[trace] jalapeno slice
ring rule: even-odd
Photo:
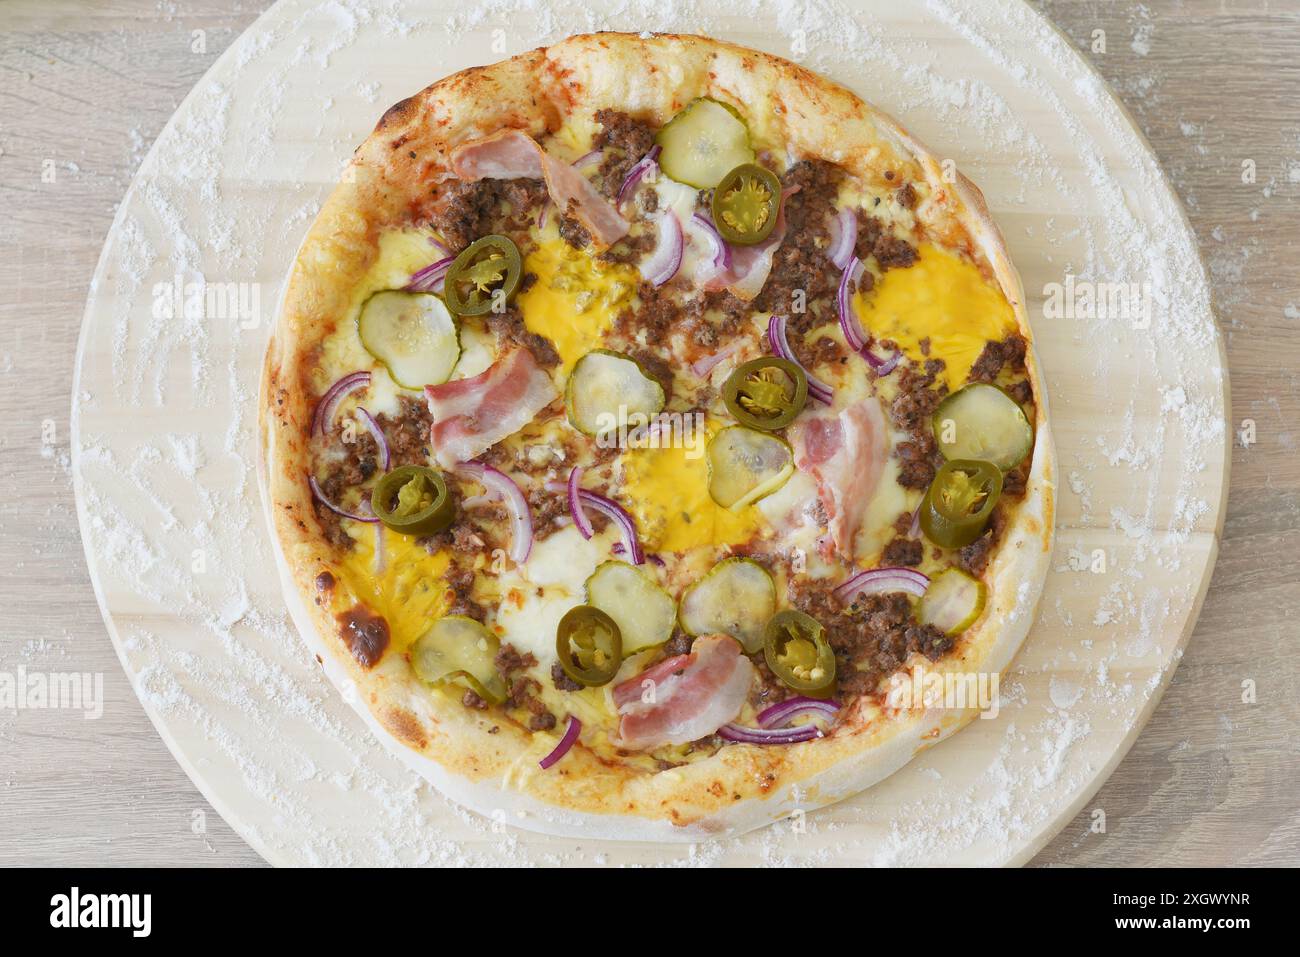
[[[780,181],[772,172],[757,164],[745,163],[731,170],[714,189],[711,205],[714,224],[725,240],[737,245],[753,245],[767,238],[774,229],[779,212],[782,192]]]
[[[451,525],[455,512],[454,502],[441,474],[427,467],[408,465],[399,467],[385,474],[373,488],[371,496],[371,506],[374,513],[384,525],[398,533],[414,536],[432,535]]]
[[[793,362],[777,357],[762,357],[744,363],[734,370],[723,385],[723,400],[728,410],[741,424],[761,430],[772,431],[788,425],[806,405],[808,388],[807,377],[801,368]]]
[[[622,662],[622,639],[619,627],[608,614],[591,605],[578,605],[568,611],[561,619],[557,627],[556,646],[558,660],[565,673],[573,680],[587,687],[605,685],[615,676]]]
[[[522,259],[516,244],[506,236],[493,234],[478,239],[459,254],[450,267],[445,279],[444,296],[447,307],[454,313],[463,316],[477,316],[502,307],[518,287],[522,273]]]
[[[983,533],[1002,490],[1003,479],[1001,470],[994,463],[978,460],[955,459],[945,463],[938,472],[922,502],[920,516],[921,529],[930,540],[941,547],[953,549],[968,545]]]
[[[826,638],[824,628],[816,619],[796,609],[787,609],[776,614],[765,627],[764,656],[769,668],[791,689],[810,696],[828,697],[835,689],[836,659]]]

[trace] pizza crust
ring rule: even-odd
[[[339,634],[320,575],[333,563],[318,528],[305,478],[312,397],[324,389],[311,360],[376,254],[378,233],[417,215],[428,198],[427,184],[449,177],[449,151],[458,143],[510,125],[539,135],[557,128],[563,115],[611,107],[664,122],[687,101],[705,95],[744,103],[760,120],[752,131],[759,144],[784,142],[793,155],[825,158],[870,181],[885,164],[931,186],[933,198],[925,224],[941,241],[970,236],[1010,302],[1028,347],[1025,364],[1036,396],[1036,440],[1025,499],[1013,513],[985,577],[991,587],[986,612],[953,653],[926,669],[1003,673],[1029,630],[1047,571],[1053,532],[1055,473],[1047,403],[1017,274],[979,191],[964,176],[945,184],[940,162],[894,121],[839,86],[777,57],[706,38],[670,35],[597,34],[573,37],[554,46],[448,77],[387,111],[322,209],[295,258],[266,360],[260,404],[263,443],[259,474],[288,604],[296,625],[331,679],[381,740],[440,791],[469,808],[526,829],[560,835],[646,841],[693,841],[743,832],[845,798],[876,783],[974,718],[976,711],[918,711],[883,716],[860,698],[833,737],[780,748],[730,744],[710,758],[654,775],[604,760],[580,745],[546,773],[536,766],[554,740],[461,705],[456,697],[419,684],[401,656],[389,653],[370,671],[355,662]]]

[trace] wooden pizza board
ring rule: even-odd
[[[169,747],[214,807],[268,860],[278,863],[778,864],[1022,864],[1082,808],[1131,746],[1170,679],[1206,591],[1223,519],[1229,445],[1226,368],[1202,266],[1183,214],[1142,138],[1092,70],[1042,18],[1020,3],[746,2],[715,16],[705,2],[677,4],[503,0],[473,8],[440,0],[421,3],[283,0],[234,43],[182,104],[141,167],[106,242],[84,316],[73,411],[73,468],[87,557],[109,631],[144,705]],[[1059,467],[1057,544],[1037,623],[1003,685],[1000,716],[976,722],[870,791],[832,808],[732,841],[680,847],[548,839],[453,807],[386,752],[323,677],[287,618],[257,489],[257,392],[262,356],[287,267],[323,196],[385,107],[443,75],[591,28],[708,33],[802,61],[881,106],[982,187],[1022,275],[1048,389]],[[1137,284],[1139,308],[1129,318],[1100,318],[1044,311],[1053,286],[1069,282]]]

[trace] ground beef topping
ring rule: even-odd
[[[645,375],[657,382],[664,391],[665,402],[670,401],[673,393],[674,381],[674,373],[672,365],[667,361],[648,349],[635,349],[630,352],[630,357],[636,361]]]
[[[518,243],[525,240],[536,210],[547,194],[542,180],[528,179],[499,180],[484,179],[471,182],[453,180],[447,183],[438,198],[428,223],[456,254],[478,238],[493,233],[508,235]]]
[[[1004,474],[1002,495],[1014,498],[1023,497],[1026,490],[1030,465],[1030,460],[1028,456],[1025,461],[1010,471]]]
[[[678,629],[664,646],[664,657],[668,658],[689,653],[695,639]]]
[[[647,230],[634,233],[630,233],[596,256],[601,261],[618,263],[628,265],[638,262],[650,253],[656,242],[655,233]],[[655,196],[656,194],[648,190],[641,192],[638,196]]]
[[[593,148],[606,151],[593,183],[608,197],[614,198],[631,168],[654,147],[655,139],[655,128],[634,118],[626,113],[610,109],[601,109],[594,115],[601,128],[594,139]]]
[[[503,351],[503,346],[510,343],[516,344],[529,350],[540,367],[546,369],[559,365],[561,358],[550,340],[527,329],[522,313],[517,306],[510,304],[501,312],[490,312],[487,316],[487,325],[496,338],[498,351]]]
[[[994,510],[987,529],[978,539],[959,550],[958,561],[960,566],[972,575],[978,577],[984,573],[1007,524],[1007,516],[1000,504]]]
[[[874,255],[882,271],[892,268],[904,268],[913,265],[918,259],[917,250],[910,243],[900,238],[888,235],[883,235],[876,242],[873,248]]]
[[[571,523],[568,511],[567,499],[563,496],[547,492],[543,486],[536,486],[527,494],[532,516],[534,538],[538,541],[544,540],[555,532]]]
[[[638,339],[641,331],[645,332],[645,342],[664,342],[682,316],[682,309],[672,296],[657,289],[650,283],[643,280],[638,285],[636,307],[622,310],[615,319],[614,326],[618,333],[630,339]]]
[[[481,623],[486,623],[487,609],[471,598],[476,577],[473,567],[453,561],[445,574],[445,581],[453,593],[453,602],[447,614],[468,617]]]
[[[560,236],[571,248],[580,249],[587,247],[591,242],[591,235],[576,216],[572,214],[572,203],[569,208],[560,218],[558,230]]]
[[[903,361],[895,374],[899,390],[890,407],[890,416],[896,427],[909,434],[909,439],[897,443],[894,454],[900,461],[899,484],[906,488],[927,489],[942,463],[942,457],[935,442],[929,420],[947,392],[946,385],[935,381],[944,368],[943,360],[927,359],[919,370],[911,361]]]
[[[1013,372],[1023,372],[1027,343],[1019,333],[1013,333],[1003,340],[988,342],[969,372],[968,380],[974,382],[991,382],[995,380],[1006,365],[1010,365]]]
[[[568,692],[581,690],[583,686],[569,677],[560,664],[557,662],[552,665],[550,673],[553,685],[558,690]]]
[[[920,624],[913,616],[913,607],[907,596],[901,593],[867,596],[844,608],[832,594],[805,581],[797,580],[791,584],[790,599],[796,607],[817,619],[826,629],[827,638],[837,657],[837,681],[842,692],[850,696],[873,693],[881,680],[901,668],[915,652],[935,661],[952,649],[953,641],[934,626]]]
[[[325,471],[318,479],[322,493],[330,502],[341,503],[348,488],[361,485],[377,471],[378,446],[373,437],[358,425],[340,417],[334,424],[329,435],[327,447],[330,451],[323,460]],[[326,541],[337,548],[350,549],[354,543],[353,539],[342,527],[340,515],[318,501],[313,501],[314,509]]]
[[[502,643],[495,657],[494,664],[509,689],[505,707],[528,712],[528,726],[532,731],[549,730],[555,727],[556,719],[549,711],[538,695],[541,690],[541,683],[523,673],[537,665],[536,659],[531,653],[521,652],[509,643]]]
[[[882,564],[892,566],[903,566],[914,567],[920,564],[924,555],[924,549],[921,541],[914,539],[896,538],[887,545],[882,554]]]
[[[794,331],[802,332],[832,318],[839,278],[834,269],[827,267],[825,250],[829,244],[829,221],[843,173],[838,167],[820,160],[805,160],[791,166],[782,178],[783,188],[799,187],[797,191],[787,196],[783,208],[786,233],[774,256],[772,270],[753,306],[759,311],[788,314]]]
[[[427,465],[431,456],[430,433],[432,418],[426,399],[407,395],[398,395],[399,406],[396,415],[379,414],[377,421],[387,440],[392,459],[391,467],[395,468],[402,465]]]

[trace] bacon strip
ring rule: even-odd
[[[707,736],[738,716],[747,698],[755,673],[754,667],[735,640],[726,635],[711,635],[696,639],[689,654],[668,659],[614,688],[613,697],[620,716],[618,745],[631,750],[645,750],[667,744],[683,744]],[[647,681],[653,682],[651,696],[642,685]]]
[[[598,247],[606,247],[629,233],[629,224],[583,175],[571,166],[552,157],[529,135],[519,130],[502,130],[492,135],[460,144],[451,152],[451,167],[458,177],[467,181],[485,179],[541,178],[545,180],[551,199],[562,214],[576,216]]]
[[[735,296],[745,301],[751,301],[759,295],[771,272],[775,255],[785,235],[786,223],[784,212],[786,199],[800,188],[796,186],[783,191],[777,219],[772,232],[764,242],[749,246],[731,245],[731,266],[705,283],[705,289],[712,290],[726,288]]]
[[[524,426],[559,395],[548,374],[537,366],[529,350],[520,348],[505,355],[477,376],[424,387],[433,421],[430,437],[436,459],[445,469],[474,458]]]
[[[845,558],[853,558],[855,537],[882,474],[886,455],[886,425],[877,400],[870,396],[838,412],[801,416],[789,428],[797,469],[812,476],[817,483],[819,498],[827,513],[832,541],[838,553]]]

